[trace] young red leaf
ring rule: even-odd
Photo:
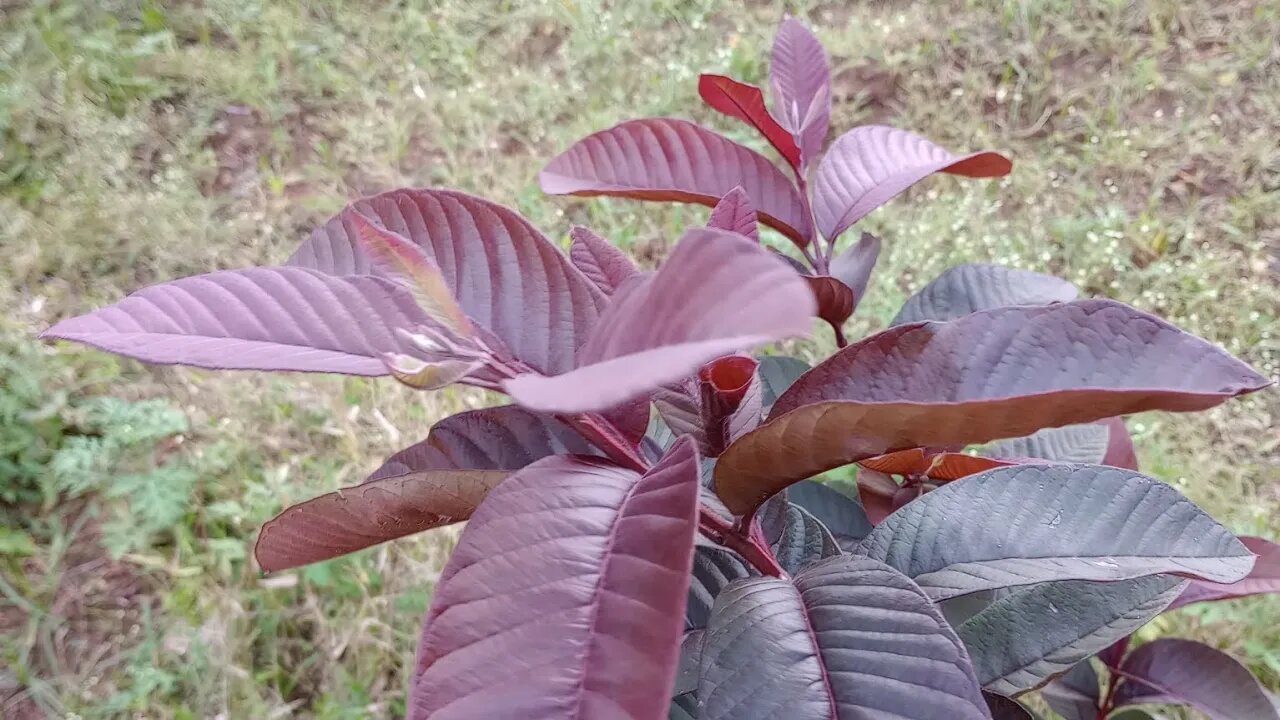
[[[709,220],[707,226],[735,232],[755,241],[759,241],[756,210],[746,192],[741,186],[737,186],[724,196],[714,207]]]
[[[632,120],[584,138],[552,161],[541,171],[540,180],[543,191],[553,195],[618,196],[636,199],[697,203],[712,207],[735,187],[742,186],[757,207],[760,220],[802,246],[807,244],[813,233],[796,188],[767,158],[720,135],[688,121],[668,118]]]
[[[853,292],[847,285],[833,277],[825,275],[808,276],[804,278],[814,295],[817,306],[817,315],[838,331],[853,312],[855,300]]]
[[[775,403],[768,422],[739,439],[719,459],[716,469],[716,490],[732,512],[744,513],[791,483],[832,468],[902,448],[965,445],[1025,435],[1040,429],[1090,421],[1146,410],[1199,411],[1268,385],[1269,381],[1221,349],[1159,319],[1111,300],[1089,300],[1045,306],[1010,307],[975,313],[951,322],[899,326],[857,342],[806,373]]]
[[[515,474],[492,492],[467,526],[438,583],[423,632],[408,713],[410,719],[597,717],[664,717],[674,685],[693,550],[699,485],[699,460],[691,442],[683,438],[644,476],[600,460],[562,456],[544,459]]]
[[[806,166],[820,153],[829,128],[831,96],[831,77],[825,50],[814,34],[796,19],[788,17],[780,26],[773,45],[770,68],[770,75],[776,113],[781,125],[791,132],[800,148],[801,164]]]
[[[742,83],[720,75],[704,74],[699,77],[699,95],[707,105],[724,114],[746,122],[760,132],[787,162],[794,167],[800,167],[800,150],[790,132],[779,124],[767,110],[761,89],[753,85]]]
[[[358,214],[409,240],[435,263],[462,311],[475,323],[499,338],[516,358],[541,372],[556,373],[571,369],[576,349],[582,344],[609,299],[568,260],[560,250],[519,214],[494,203],[455,191],[428,190],[396,190],[359,201],[312,234],[288,261],[289,265],[307,267],[335,275],[360,275],[380,272],[361,247],[354,217]]]
[[[697,375],[701,407],[701,422],[710,457],[718,456],[730,442],[756,426],[760,418],[762,398],[761,387],[756,372],[758,362],[749,356],[733,355],[720,358],[702,367]]]
[[[929,320],[942,321],[957,319],[971,313],[1005,306],[1043,304],[1075,300],[1079,294],[1077,288],[1069,282],[1050,275],[991,264],[964,264],[946,270],[919,291],[910,297],[891,322],[892,326]]]
[[[815,177],[813,199],[818,228],[826,238],[834,239],[863,217],[924,178],[937,172],[980,178],[999,177],[1009,173],[1012,167],[1008,159],[992,151],[958,156],[913,133],[885,126],[862,126],[847,132],[833,143],[820,163]]]
[[[263,526],[254,550],[259,567],[268,572],[291,568],[333,558],[394,539],[467,519],[489,492],[508,476],[509,472],[498,470],[435,470],[383,478],[323,495],[287,508]]]
[[[368,376],[388,375],[381,356],[388,353],[411,353],[411,345],[395,332],[429,321],[408,290],[388,280],[370,277],[333,277],[302,268],[252,268],[194,276],[140,290],[112,306],[60,322],[42,334],[42,338],[70,340],[149,363],[186,365],[214,369],[326,372]]]
[[[1237,582],[1228,584],[1194,580],[1168,608],[1170,610],[1196,603],[1232,599],[1255,595],[1280,593],[1280,545],[1262,538],[1243,535],[1240,539],[1257,558],[1251,572],[1243,579]]]
[[[1256,678],[1234,658],[1216,649],[1195,641],[1172,638],[1163,638],[1142,645],[1127,656],[1120,670],[1123,678],[1116,694],[1115,707],[1148,703],[1174,703],[1190,705],[1216,720],[1280,720],[1280,714]]]
[[[611,295],[624,282],[640,272],[625,253],[587,228],[576,225],[571,231],[572,244],[570,250],[571,262],[606,295]]]
[[[880,238],[864,232],[857,243],[835,256],[831,262],[830,271],[831,275],[849,287],[853,294],[853,306],[855,310],[865,293],[871,273],[877,261],[881,248]]]
[[[1122,417],[1113,417],[1098,423],[1108,428],[1108,441],[1105,453],[1101,464],[1135,470],[1139,469],[1138,463],[1132,437],[1128,430]]]
[[[620,290],[579,354],[579,368],[558,376],[522,375],[507,382],[505,388],[518,403],[536,411],[566,413],[595,411],[609,408],[686,377],[704,363],[724,354],[807,333],[813,313],[813,298],[801,278],[765,249],[735,233],[707,228],[690,229],[659,271],[652,276],[635,278]]]

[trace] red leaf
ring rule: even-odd
[[[572,244],[570,250],[570,257],[573,264],[605,294],[610,295],[624,282],[640,272],[625,253],[587,228],[576,225],[571,231]]]
[[[828,132],[831,100],[831,78],[825,51],[817,37],[801,23],[789,16],[781,25],[775,37],[770,64],[770,75],[776,113],[781,125],[790,131],[800,146],[802,162],[805,166],[820,153]]]
[[[596,460],[564,456],[545,459],[517,473],[492,493],[468,524],[437,585],[421,641],[408,714],[410,719],[600,717],[664,717],[673,689],[691,568],[699,486],[699,461],[691,442],[684,438],[645,476]]]
[[[864,468],[882,474],[907,476],[921,474],[929,468],[929,461],[926,453],[923,448],[912,448],[873,457],[859,461],[859,465]]]
[[[541,372],[556,373],[571,369],[576,349],[582,344],[609,299],[573,265],[560,250],[520,215],[500,205],[458,192],[438,190],[397,190],[358,201],[311,235],[288,261],[289,265],[307,267],[336,275],[359,275],[379,272],[359,245],[352,213],[357,213],[416,244],[438,266],[452,294],[469,318],[498,337],[516,358]]]
[[[194,276],[140,290],[112,306],[61,322],[43,333],[41,338],[70,340],[149,363],[186,365],[210,369],[273,370],[377,376],[389,374],[381,356],[390,353],[413,353],[412,347],[395,330],[412,328],[429,320],[407,289],[386,279],[367,277],[333,277],[302,268],[253,268]]]
[[[961,453],[943,452],[930,457],[930,465],[925,474],[931,479],[941,481],[953,481],[999,467],[1022,464],[1013,460],[1003,460],[974,456]]]
[[[640,119],[626,122],[583,139],[548,164],[539,177],[543,191],[552,195],[617,196],[637,199],[699,203],[713,208],[724,195],[741,185],[756,205],[761,221],[804,246],[812,236],[812,229],[796,189],[777,167],[759,153],[688,121],[676,119]]]
[[[728,231],[697,228],[689,230],[660,270],[651,276],[634,278],[620,289],[579,355],[579,368],[558,376],[522,375],[507,382],[505,388],[518,403],[541,412],[572,413],[607,409],[689,376],[702,364],[728,353],[807,333],[813,313],[813,298],[801,279],[790,268],[759,245]]]
[[[1252,673],[1232,657],[1216,649],[1194,641],[1172,638],[1163,638],[1140,646],[1128,655],[1121,669],[1124,675],[1115,697],[1115,707],[1151,703],[1173,703],[1193,706],[1215,720],[1280,720],[1280,713]]]
[[[329,559],[394,539],[467,519],[489,492],[508,476],[508,471],[488,470],[443,470],[412,473],[380,479],[326,494],[287,508],[263,526],[255,548],[255,556],[260,567],[268,573]]]
[[[1225,584],[1193,580],[1183,592],[1166,610],[1171,610],[1195,603],[1224,600],[1256,595],[1280,593],[1280,545],[1262,538],[1243,535],[1240,539],[1257,557],[1252,570],[1245,578],[1235,583]]]
[[[757,213],[745,191],[741,186],[737,186],[723,197],[713,209],[707,226],[732,231],[758,242]]]
[[[809,276],[804,277],[814,295],[817,306],[817,315],[835,328],[840,328],[853,312],[854,304],[854,298],[853,291],[845,284],[833,277],[825,275]]]
[[[701,424],[710,457],[718,456],[730,442],[756,426],[760,419],[762,396],[760,383],[756,373],[758,362],[749,356],[735,355],[720,358],[705,365],[698,371],[698,383],[701,402]]]
[[[698,94],[710,107],[726,115],[742,120],[760,132],[788,163],[795,167],[800,166],[800,150],[790,132],[778,124],[766,108],[761,89],[753,85],[742,83],[720,75],[704,74],[699,77]]]
[[[896,327],[851,345],[800,377],[774,405],[769,421],[731,445],[716,464],[716,489],[730,510],[741,515],[791,483],[829,469],[894,450],[916,447],[967,445],[1026,435],[1038,429],[1085,422],[1146,410],[1199,411],[1269,385],[1267,380],[1226,352],[1159,319],[1110,300],[1089,300],[1045,306],[1018,306],[975,313],[947,323],[926,323]]]
[[[815,177],[813,198],[818,227],[825,237],[834,239],[863,217],[924,178],[937,172],[980,178],[1004,176],[1010,172],[1012,165],[1008,159],[994,152],[982,152],[959,157],[913,133],[884,126],[862,126],[847,132],[834,142],[820,163]]]

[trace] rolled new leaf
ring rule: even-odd
[[[937,489],[892,514],[863,540],[856,552],[886,563],[912,578],[932,598],[940,600],[982,590],[1065,580],[1111,581],[1168,573],[1229,582],[1243,578],[1253,565],[1253,554],[1226,529],[1169,485],[1126,470],[1088,465],[1026,465],[995,469]],[[1001,522],[984,522],[984,518],[1001,518]]]
[[[730,442],[759,424],[761,409],[761,388],[756,372],[758,364],[752,357],[741,355],[731,355],[712,361],[698,371],[697,379],[700,401],[700,414],[702,433],[710,456],[718,456]]]
[[[698,457],[691,442],[684,438],[644,476],[601,460],[567,456],[547,458],[515,474],[494,491],[468,524],[440,579],[425,623],[407,713],[410,720],[491,717],[662,717],[671,698],[683,626],[680,614],[687,591],[697,512]]]
[[[1115,708],[1148,703],[1190,705],[1214,720],[1280,720],[1280,712],[1252,673],[1235,659],[1219,650],[1195,641],[1173,638],[1162,638],[1140,646],[1126,657],[1120,669],[1120,685],[1115,696]]]
[[[704,639],[698,693],[702,720],[749,720],[782,717],[837,719],[859,717],[990,718],[965,648],[931,602],[912,582],[891,569],[866,558],[842,556],[809,567],[791,581],[767,577],[737,581],[718,596]]]
[[[578,352],[579,366],[573,371],[550,377],[533,374],[522,375],[506,382],[505,388],[520,405],[541,412],[571,413],[604,410],[685,378],[703,364],[723,355],[809,332],[815,303],[803,280],[768,251],[737,234],[711,228],[695,228],[688,231],[659,271],[650,276],[635,277],[619,290],[591,336]]]
[[[1027,435],[1040,429],[1093,421],[1145,410],[1200,411],[1269,385],[1267,379],[1219,348],[1146,313],[1110,300],[1088,300],[1044,306],[1017,306],[974,313],[947,323],[924,323],[896,327],[849,346],[802,376],[772,407],[769,421],[736,441],[718,460],[715,473],[717,492],[733,512],[743,514],[793,482],[839,466],[904,448],[965,445]]]
[[[635,199],[695,203],[713,207],[735,187],[742,186],[756,207],[761,221],[803,246],[808,243],[813,231],[797,191],[785,175],[764,156],[721,135],[684,120],[665,118],[632,120],[584,138],[549,163],[539,176],[543,191],[552,195],[617,196]]]
[[[845,133],[832,144],[819,165],[814,181],[813,206],[819,229],[826,238],[834,239],[859,220],[921,180],[937,172],[980,178],[1000,177],[1009,173],[1013,165],[1007,158],[995,152],[982,152],[958,156],[914,133],[890,127],[872,125],[855,128]]]

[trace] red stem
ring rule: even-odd
[[[795,174],[803,211],[810,222],[810,228],[815,232],[811,242],[814,247],[815,252],[811,254],[807,248],[802,248],[805,252],[806,257],[814,267],[815,272],[822,275],[828,274],[828,262],[831,248],[827,248],[825,252],[821,237],[816,233],[816,219],[814,215],[809,197],[807,181],[803,171],[797,167]]]

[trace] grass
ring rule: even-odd
[[[472,393],[415,394],[391,382],[203,373],[141,366],[68,346],[54,350],[32,340],[38,330],[146,284],[215,268],[282,261],[302,237],[351,198],[402,185],[449,185],[514,205],[557,240],[583,222],[652,261],[702,209],[542,197],[535,182],[540,165],[579,136],[634,116],[687,115],[747,142],[749,134],[698,105],[694,81],[701,70],[760,81],[781,3],[730,10],[715,2],[397,2],[29,2],[0,0],[0,345],[0,668],[0,713],[7,717],[365,717],[399,715],[420,620],[453,535],[445,531],[265,579],[248,559],[257,526],[284,505],[353,481],[446,413],[492,400]],[[946,266],[979,259],[1054,271],[1094,293],[1128,301],[1226,346],[1273,378],[1280,374],[1280,148],[1280,63],[1273,37],[1280,10],[1275,0],[950,2],[787,4],[816,26],[834,56],[837,130],[874,120],[913,129],[954,149],[999,148],[1015,157],[1015,174],[998,183],[934,179],[866,220],[887,247],[851,336],[882,327],[909,293]],[[1170,481],[1238,532],[1276,537],[1280,494],[1279,401],[1273,391],[1196,416],[1148,415],[1132,420],[1144,469]],[[1143,632],[1185,634],[1226,648],[1280,688],[1278,604],[1264,598],[1183,611]]]

